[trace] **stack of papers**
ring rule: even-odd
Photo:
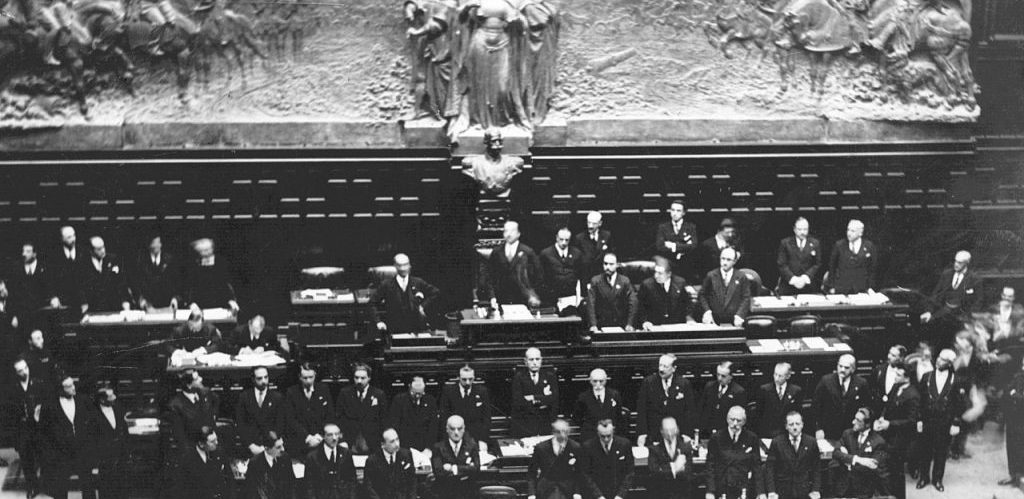
[[[416,468],[422,468],[430,466],[431,462],[432,452],[428,449],[424,449],[424,451],[420,451],[414,448],[410,449],[413,458],[413,462]]]
[[[777,339],[763,339],[758,341],[763,352],[781,352],[784,348],[781,342]]]
[[[366,462],[368,459],[368,455],[352,455],[354,466],[357,468],[365,468]]]
[[[805,337],[801,339],[807,347],[811,349],[822,350],[828,349],[829,345],[827,341],[820,337]]]
[[[232,319],[235,317],[229,309],[221,308],[202,309],[204,319],[207,321],[223,321]],[[188,309],[178,309],[175,314],[175,320],[182,321],[187,321],[192,311]]]
[[[221,352],[216,352],[214,353],[206,354],[197,356],[196,359],[197,363],[209,366],[226,366],[232,364],[231,355]]]
[[[272,366],[286,363],[286,360],[281,357],[277,352],[271,351],[266,351],[266,352],[255,354],[245,354],[239,355],[233,360],[232,364],[238,366],[246,366],[250,367],[261,366]]]
[[[882,305],[890,302],[889,301],[888,297],[880,293],[869,294],[865,293],[859,293],[861,294],[849,295],[848,297],[850,304],[865,306],[878,305]]]
[[[649,448],[645,446],[641,447],[637,446],[632,447],[632,452],[635,459],[647,459],[649,456]]]
[[[508,304],[506,305],[502,305],[502,318],[506,320],[529,320],[534,318],[534,315],[530,313],[530,311],[526,305],[518,304]]]
[[[306,299],[330,299],[334,297],[334,293],[331,289],[323,288],[318,289],[307,289],[301,290],[299,294],[301,298]]]
[[[143,435],[159,433],[159,418],[138,418],[136,419],[131,419],[127,420],[129,424],[128,429],[128,433],[134,435]]]

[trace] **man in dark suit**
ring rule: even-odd
[[[715,235],[701,242],[698,249],[699,263],[699,276],[703,276],[719,267],[720,255],[721,251],[727,248],[733,248],[736,252],[736,260],[738,261],[743,252],[740,247],[734,221],[730,218],[723,218],[720,223],[718,229]]]
[[[731,369],[732,361],[723,361],[716,368],[716,380],[708,382],[705,386],[702,395],[702,421],[700,427],[708,436],[716,431],[722,432],[727,430],[727,413],[733,406],[747,407],[747,394],[743,387],[733,381],[733,377]]]
[[[91,251],[88,261],[81,267],[80,282],[82,297],[82,313],[91,312],[110,312],[130,309],[131,298],[121,263],[116,256],[107,254],[104,241],[98,235],[90,238]]]
[[[371,297],[373,320],[379,330],[394,333],[420,332],[428,329],[427,313],[433,300],[440,294],[439,289],[419,277],[411,276],[411,264],[408,255],[400,253],[395,255],[394,260],[396,275],[383,281]],[[384,319],[380,318],[378,311],[384,309]]]
[[[690,382],[681,375],[675,377],[676,365],[676,356],[672,354],[664,354],[659,359],[658,371],[644,378],[640,388],[637,405],[638,415],[637,422],[638,446],[644,446],[646,442],[653,442],[659,438],[662,419],[666,417],[673,417],[683,434],[690,434],[696,426],[698,417],[699,405]]]
[[[335,415],[341,427],[346,443],[358,454],[367,454],[372,447],[376,447],[381,435],[387,410],[387,402],[383,390],[370,386],[372,370],[367,364],[358,363],[353,366],[353,385],[342,388],[337,397]]]
[[[150,239],[148,249],[138,256],[134,272],[130,277],[131,285],[138,307],[143,310],[167,307],[178,308],[178,295],[181,277],[181,269],[177,260],[173,255],[162,250],[162,236],[156,236]]]
[[[230,337],[230,343],[235,354],[240,354],[262,353],[266,351],[279,350],[276,334],[273,330],[266,327],[266,319],[261,315],[257,314],[250,318],[245,325],[240,326],[233,331]]]
[[[301,455],[320,446],[325,436],[321,432],[325,424],[333,420],[334,406],[329,389],[322,383],[316,382],[316,369],[309,363],[304,363],[299,366],[299,384],[290,386],[287,390],[285,395],[287,426],[287,433],[286,448],[294,449],[297,454]]]
[[[40,309],[49,305],[52,295],[49,268],[39,260],[33,243],[25,243],[22,247],[21,261],[13,268],[7,281],[10,293],[10,311],[17,319],[21,328],[40,326],[39,313]]]
[[[528,499],[565,499],[580,495],[583,489],[582,466],[583,451],[581,445],[569,438],[569,423],[563,419],[556,419],[551,425],[553,438],[540,443],[534,449],[529,470],[528,491]]]
[[[540,303],[538,289],[541,285],[543,276],[538,257],[530,247],[520,243],[520,234],[518,222],[509,221],[504,224],[503,232],[504,244],[494,248],[488,260],[486,277],[481,298],[490,300],[492,308],[498,309],[499,304],[527,304],[532,307],[538,307]]]
[[[865,406],[855,410],[851,428],[844,430],[839,441],[839,445],[833,454],[833,459],[840,471],[835,492],[835,497],[872,497],[889,495],[888,458],[888,447],[886,441],[872,429],[873,421],[871,410]]]
[[[765,491],[771,499],[820,499],[821,495],[820,449],[812,436],[803,433],[803,418],[799,412],[791,411],[785,417],[786,431],[774,437],[769,447],[765,473]]]
[[[202,310],[192,310],[185,324],[178,325],[172,332],[171,337],[167,342],[164,348],[169,356],[176,350],[184,350],[191,352],[201,349],[200,353],[211,353],[231,350],[220,331],[211,323],[206,322]]]
[[[603,257],[603,271],[601,275],[595,276],[590,281],[587,292],[588,298],[587,303],[588,319],[591,332],[597,332],[606,327],[620,327],[628,331],[633,331],[638,307],[636,293],[630,281],[626,276],[618,274],[618,259],[614,253],[606,253]]]
[[[97,417],[95,427],[94,451],[96,455],[98,474],[97,479],[99,495],[103,498],[126,498],[128,492],[126,483],[127,477],[126,467],[128,458],[127,447],[128,434],[124,408],[117,401],[117,396],[110,384],[103,384],[96,393]]]
[[[223,259],[218,259],[216,254],[213,240],[208,238],[202,238],[192,242],[191,246],[196,258],[185,267],[183,278],[182,293],[185,305],[190,306],[194,304],[201,308],[228,308],[237,314],[239,307],[234,289],[231,283],[230,272],[228,266]]]
[[[605,253],[616,251],[610,231],[601,229],[602,223],[602,213],[595,211],[590,211],[587,216],[587,230],[574,235],[573,243],[581,252],[579,271],[584,283],[589,281],[592,277],[601,273],[601,259]]]
[[[707,467],[708,471],[707,491],[706,498],[711,499],[724,496],[728,499],[737,499],[741,497],[756,497],[763,494],[763,484],[760,451],[761,442],[757,435],[743,428],[747,420],[745,410],[739,406],[735,406],[728,410],[726,431],[716,433],[710,437],[708,445]]]
[[[881,415],[874,423],[874,428],[889,444],[889,467],[890,493],[899,499],[905,499],[906,495],[904,471],[910,447],[917,434],[917,429],[920,418],[920,394],[910,382],[910,378],[905,365],[901,362],[894,367],[897,373],[896,381],[891,391],[884,397]]]
[[[483,383],[475,384],[475,371],[468,365],[464,365],[459,372],[459,381],[454,384],[446,384],[442,390],[440,409],[441,420],[446,421],[451,415],[460,415],[465,421],[469,435],[479,443],[489,442],[490,436],[492,407],[488,389]]]
[[[27,348],[21,352],[20,357],[26,360],[34,376],[42,382],[48,384],[57,383],[53,376],[60,371],[59,365],[47,344],[45,334],[39,329],[34,329],[29,333]]]
[[[786,431],[787,427],[786,415],[794,411],[802,410],[804,396],[801,387],[790,382],[792,369],[790,364],[786,362],[780,362],[774,366],[772,382],[761,385],[755,393],[756,419],[756,432],[761,439],[772,438]],[[801,426],[803,426],[802,415],[801,417]]]
[[[544,297],[546,302],[555,303],[558,298],[570,296],[581,296],[579,271],[582,257],[580,250],[569,245],[571,233],[568,228],[562,228],[557,231],[555,244],[543,249],[539,256],[544,278]]]
[[[417,499],[416,489],[417,484],[416,469],[411,452],[408,448],[402,448],[397,431],[389,428],[383,432],[382,437],[381,448],[371,453],[366,462],[364,473],[364,483],[367,494],[370,499]]]
[[[269,389],[269,370],[265,367],[252,367],[252,388],[242,391],[235,409],[235,421],[241,444],[247,447],[254,456],[266,450],[260,443],[263,437],[269,432],[273,432],[278,435],[282,435],[286,425],[286,407],[283,396],[279,392]]]
[[[720,268],[707,273],[704,279],[700,293],[700,303],[703,310],[702,322],[706,324],[733,325],[741,326],[750,309],[751,299],[751,287],[746,275],[733,269],[739,256],[735,249],[728,247],[720,251]]]
[[[864,224],[858,220],[852,220],[848,223],[846,238],[836,242],[830,255],[829,274],[825,287],[829,293],[838,294],[853,294],[865,292],[873,292],[875,285],[875,274],[877,262],[879,256],[873,243],[863,238]]]
[[[265,450],[251,457],[246,473],[243,488],[243,498],[294,499],[296,490],[296,479],[290,457],[285,451],[283,439],[273,430],[261,436],[257,446]]]
[[[608,376],[604,369],[596,368],[589,374],[589,379],[592,389],[579,394],[575,403],[573,414],[573,419],[580,429],[580,439],[585,442],[595,437],[598,421],[609,420],[616,426],[624,427],[624,410],[621,397],[617,390],[607,387]]]
[[[308,485],[308,495],[314,499],[355,499],[357,495],[358,484],[356,471],[351,452],[346,446],[339,445],[341,438],[341,430],[336,424],[328,423],[322,427],[323,439],[322,445],[311,450],[306,456],[305,461],[306,465],[305,480]]]
[[[437,432],[439,424],[439,413],[437,404],[433,396],[425,393],[425,383],[422,376],[413,376],[409,383],[407,392],[397,394],[393,399],[390,406],[387,426],[394,428],[402,435],[410,448],[421,450],[429,449],[437,440]]]
[[[634,459],[630,442],[625,438],[614,435],[615,427],[611,419],[604,419],[597,423],[596,437],[585,441],[583,445],[583,462],[582,469],[584,484],[584,498],[589,499],[611,498],[627,499],[634,478]]]
[[[665,257],[655,256],[654,276],[646,279],[642,282],[637,293],[639,317],[643,330],[650,330],[654,325],[673,324],[688,322],[694,322],[692,300],[686,280],[673,274],[670,263]]]
[[[49,289],[52,295],[50,305],[55,308],[63,306],[75,314],[79,314],[82,296],[80,285],[80,270],[89,256],[76,244],[76,230],[68,225],[60,228],[61,244],[53,258],[49,261],[52,273]]]
[[[552,370],[541,370],[543,360],[539,349],[532,347],[525,352],[525,369],[517,369],[512,380],[512,398],[511,431],[514,438],[539,435],[545,432],[545,428],[550,428],[550,423],[558,413],[559,394],[557,377]]]
[[[915,488],[922,489],[930,483],[940,492],[944,491],[943,480],[948,451],[952,438],[961,433],[961,417],[968,404],[969,382],[951,368],[956,357],[952,349],[943,349],[938,356],[935,370],[925,374],[921,384],[921,420],[917,425],[920,448],[918,469],[921,476]]]
[[[94,407],[87,398],[77,395],[74,379],[69,376],[64,376],[60,381],[60,392],[42,407],[39,426],[44,448],[44,457],[43,476],[49,487],[49,494],[56,499],[67,499],[71,475],[78,475],[83,498],[96,498],[95,485],[93,479],[92,470],[96,465],[91,446],[91,438],[96,422],[96,417]]]
[[[817,282],[821,261],[821,244],[817,239],[809,236],[809,223],[805,217],[799,217],[794,224],[794,236],[783,239],[780,243],[776,262],[780,278],[777,290],[780,295],[794,295],[800,293],[814,293],[818,289],[813,285]]]
[[[223,454],[219,449],[219,438],[213,427],[205,426],[191,440],[197,441],[197,444],[184,446],[180,459],[179,478],[177,482],[179,489],[180,497],[192,499],[228,499],[234,497],[232,491],[235,485],[233,475],[230,466],[226,464]]]
[[[477,478],[480,468],[479,450],[477,444],[471,437],[465,436],[465,424],[461,416],[453,415],[446,421],[446,428],[447,438],[434,444],[431,460],[431,465],[435,479],[433,488],[437,497],[456,499],[477,499]]]
[[[873,402],[876,404],[872,407],[876,414],[880,413],[884,404],[883,399],[892,389],[896,382],[897,374],[895,367],[903,362],[907,354],[907,348],[899,343],[890,347],[888,351],[886,360],[877,365],[872,369],[870,377],[867,380],[872,392]]]
[[[970,269],[971,254],[966,251],[958,251],[955,256],[953,266],[943,271],[926,305],[926,311],[921,314],[920,319],[921,323],[926,325],[937,345],[948,345],[965,320],[969,320],[977,305],[982,292],[982,280]]]
[[[669,416],[663,419],[660,426],[660,437],[649,446],[649,467],[650,477],[649,486],[653,497],[669,499],[686,499],[692,497],[695,475],[692,461],[693,441],[686,436],[679,433],[679,429],[675,419]]]
[[[179,446],[185,448],[202,443],[195,440],[203,427],[216,428],[216,420],[220,402],[217,394],[207,390],[203,385],[203,380],[198,371],[191,369],[185,369],[178,374],[178,380],[181,391],[173,396],[168,404],[168,413],[172,436]]]
[[[851,421],[859,407],[870,407],[873,402],[867,381],[855,373],[856,360],[853,355],[845,354],[838,359],[836,372],[823,376],[814,390],[811,410],[817,425],[816,440],[835,440],[841,436],[847,421]]]
[[[33,497],[39,490],[38,466],[40,462],[40,444],[37,434],[41,407],[48,397],[48,390],[44,381],[32,375],[30,366],[24,358],[18,358],[13,365],[16,378],[7,391],[5,405],[9,407],[10,414],[14,420],[15,434],[15,446],[20,462],[20,468],[25,478],[28,496]]]
[[[693,279],[696,275],[695,251],[698,239],[696,228],[693,223],[684,221],[685,207],[681,200],[673,200],[669,209],[670,221],[662,223],[657,226],[655,240],[655,251],[672,262],[673,270],[676,274],[684,278]]]

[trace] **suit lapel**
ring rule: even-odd
[[[734,284],[738,278],[737,272],[735,269],[732,271],[732,275],[730,281],[723,284],[726,286],[725,303],[729,302],[737,286]]]

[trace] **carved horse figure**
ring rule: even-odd
[[[77,25],[74,31],[66,27],[57,28],[53,32],[40,35],[39,31],[30,30],[23,24],[16,22],[6,22],[0,29],[0,82],[5,82],[17,73],[23,70],[45,71],[52,68],[44,64],[45,41],[43,37],[52,36],[52,55],[58,61],[60,69],[66,71],[70,77],[72,98],[78,104],[80,112],[84,115],[88,115],[88,105],[86,101],[84,78],[84,60],[85,46],[80,39],[79,28],[84,34],[84,29]]]
[[[778,48],[777,59],[780,70],[781,84],[780,93],[786,92],[795,70],[795,50],[805,50],[810,58],[810,74],[811,92],[816,93],[819,100],[822,98],[831,60],[834,54],[857,48],[860,42],[854,37],[858,28],[851,12],[830,0],[794,0],[780,11],[772,27],[775,43]]]
[[[706,21],[704,25],[705,34],[712,45],[720,49],[726,58],[734,57],[729,48],[734,43],[740,43],[747,51],[747,57],[751,54],[750,44],[755,45],[761,52],[761,61],[766,57],[771,47],[772,25],[772,15],[760,6],[756,7],[743,3],[729,2],[718,10],[715,16],[715,22]]]
[[[246,83],[245,76],[245,64],[246,52],[243,48],[263,59],[268,59],[255,37],[252,22],[245,16],[223,8],[218,0],[200,3],[194,10],[200,29],[198,44],[198,67],[200,77],[204,85],[208,85],[213,56],[217,56],[225,61],[228,69],[227,74],[230,86],[232,59],[238,67],[244,88]]]
[[[125,27],[125,39],[129,50],[146,54],[151,57],[158,57],[162,59],[171,61],[174,66],[178,91],[178,96],[182,103],[186,103],[188,99],[188,88],[190,80],[197,35],[191,33],[176,24],[170,23],[156,28],[149,22],[134,20],[127,23]],[[154,56],[151,44],[155,35],[157,37],[155,46],[163,56]]]
[[[112,60],[116,66],[119,80],[124,83],[129,94],[134,97],[135,93],[133,84],[135,67],[125,51],[127,46],[125,20],[125,12],[117,4],[101,1],[77,3],[75,7],[80,21],[92,37],[92,49],[90,56],[91,61]]]

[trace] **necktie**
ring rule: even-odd
[[[782,400],[784,396],[785,391],[783,387],[779,385],[778,390],[778,396],[780,400]]]
[[[366,391],[365,389],[362,389],[358,391],[358,393],[360,401],[362,401],[365,399],[365,395]]]
[[[673,229],[675,234],[679,234],[680,224],[676,223],[677,224],[673,224]]]
[[[843,396],[845,396],[847,392],[848,388],[848,384],[847,380],[842,380],[841,382],[842,392]]]
[[[336,464],[336,452],[333,448],[331,451],[330,457],[330,461],[332,464]]]
[[[34,273],[34,268],[31,266],[30,266],[26,268],[27,272],[27,275],[32,276]]]
[[[798,239],[798,249],[802,250],[805,244],[803,239]]]
[[[312,395],[312,390],[306,390],[305,393],[307,400],[310,400]]]
[[[605,443],[603,447],[606,454],[610,453],[610,444]]]
[[[387,454],[387,462],[389,466],[392,466],[394,463],[394,456],[390,454]]]
[[[599,394],[598,393],[597,398],[599,405],[603,405],[603,394]]]
[[[665,394],[666,397],[669,397],[670,383],[667,381],[663,381],[663,390]]]
[[[531,373],[531,379],[534,384],[537,384],[538,382],[538,373]]]
[[[954,275],[953,285],[952,286],[954,289],[958,287],[962,279],[963,274],[960,272],[956,272]]]
[[[725,397],[724,396],[727,390],[727,386],[721,386],[719,390],[719,395],[718,393],[719,398]]]
[[[738,443],[738,432],[732,434],[732,440],[734,444]]]
[[[793,437],[791,441],[792,441],[792,444],[795,451],[799,451],[799,439],[795,437]]]
[[[469,390],[464,388],[462,391],[462,396],[464,399],[468,397],[469,393]]]
[[[265,396],[265,390],[259,390],[258,392],[257,401],[259,406],[262,407],[264,402]]]

